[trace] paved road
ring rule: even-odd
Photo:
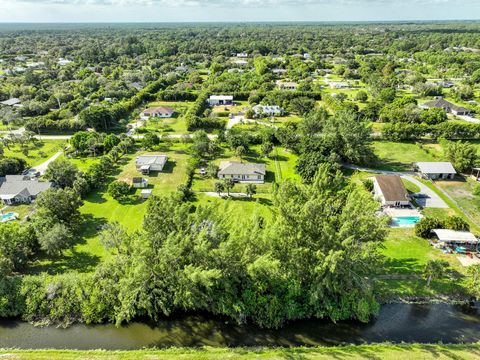
[[[366,172],[381,174],[385,174],[398,175],[407,180],[411,182],[420,188],[420,192],[418,193],[426,194],[428,198],[416,199],[417,204],[422,207],[433,208],[450,208],[440,196],[432,190],[414,177],[416,174],[412,172],[400,172],[380,170],[364,168],[358,166],[352,165],[344,165],[344,167],[355,170]]]

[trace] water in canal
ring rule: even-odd
[[[0,320],[0,348],[21,348],[94,349],[138,349],[146,347],[193,347],[206,345],[215,347],[246,346],[282,346],[355,344],[390,341],[395,342],[410,342],[431,343],[441,341],[445,343],[460,343],[477,342],[480,338],[480,311],[478,307],[456,306],[443,304],[425,305],[397,304],[382,305],[380,315],[369,324],[347,321],[334,324],[328,321],[316,320],[305,320],[293,322],[278,330],[267,330],[248,325],[240,325],[224,319],[200,315],[187,315],[173,319],[167,319],[156,324],[135,323],[119,328],[112,325],[102,325],[92,326],[76,325],[66,329],[51,327],[38,327],[16,320]]]

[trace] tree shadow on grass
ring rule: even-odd
[[[392,259],[390,258],[385,261],[384,268],[384,272],[388,274],[406,274],[419,273],[423,270],[423,266],[417,261],[419,260],[414,258],[396,259]]]
[[[69,254],[65,255],[65,254],[38,260],[49,260],[47,261],[43,261],[33,266],[29,269],[29,273],[34,274],[45,272],[52,275],[65,273],[70,271],[87,272],[93,271],[100,261],[100,256],[89,254],[83,251],[79,252],[72,250]]]
[[[177,166],[176,161],[168,160],[165,164],[162,170],[163,171],[151,171],[149,175],[147,176],[152,177],[159,177],[161,173],[162,174],[169,174],[173,173],[174,169]]]
[[[104,197],[104,191],[96,191],[92,193],[84,200],[84,201],[92,203],[101,204],[106,202],[107,201]]]

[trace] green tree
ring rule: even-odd
[[[8,222],[10,223],[5,223],[0,226],[0,274],[2,277],[8,275],[13,271],[20,271],[25,269],[30,258],[34,253],[35,245],[36,241],[34,233],[30,227],[26,225],[21,225],[17,222]]]
[[[462,218],[458,216],[451,216],[444,220],[444,226],[449,229],[457,231],[469,231],[470,227],[468,223]]]
[[[227,191],[227,195],[230,196],[230,192],[233,188],[235,184],[235,182],[230,178],[226,179],[224,179],[223,182],[224,189]]]
[[[443,140],[445,141],[441,141],[442,147],[444,148],[445,154],[447,158],[459,172],[467,172],[471,170],[475,166],[478,159],[477,151],[476,147],[472,144],[464,142],[458,141],[447,141]]]
[[[147,149],[152,149],[159,145],[160,143],[160,139],[157,134],[149,132],[145,134],[142,140],[142,146]]]
[[[467,268],[467,272],[466,287],[469,293],[476,299],[480,299],[480,266],[479,264],[476,264],[472,265]]]
[[[355,97],[355,100],[364,103],[368,100],[368,95],[365,91],[361,90],[359,91],[358,91]]]
[[[119,201],[123,201],[127,199],[131,191],[131,186],[127,183],[123,181],[115,181],[111,183],[110,183],[108,187],[108,194],[113,198]]]
[[[266,142],[262,142],[261,148],[261,152],[263,156],[268,157],[270,157],[271,154],[274,148],[274,147],[273,143],[269,141],[264,141]]]
[[[41,231],[53,224],[59,223],[64,224],[68,227],[74,229],[79,225],[81,219],[79,209],[82,204],[82,201],[77,193],[70,189],[58,189],[52,188],[40,193],[35,202],[36,212],[34,216],[34,222],[38,224],[37,228]]]
[[[443,226],[442,222],[436,218],[426,217],[422,217],[415,225],[414,231],[416,236],[427,239],[433,237],[432,230],[435,229],[442,228]]]
[[[239,157],[241,158],[239,159],[243,159],[243,158],[246,154],[247,152],[244,146],[237,146],[239,147],[235,148],[235,155]]]
[[[41,249],[50,255],[57,255],[61,254],[63,250],[70,248],[73,244],[74,237],[70,229],[65,225],[61,223],[54,223],[51,227],[45,228],[40,232],[38,234],[38,241],[40,245]]]
[[[120,138],[113,134],[109,134],[104,138],[103,143],[104,147],[106,152],[110,152],[114,147],[120,143]]]
[[[446,275],[449,268],[449,264],[447,261],[443,260],[429,260],[426,264],[423,271],[423,275],[427,281],[427,287],[430,287],[431,281],[435,279],[440,279],[444,277]]]
[[[222,182],[215,182],[215,193],[216,191],[219,196],[221,195],[221,194],[225,189],[224,183]]]
[[[209,177],[213,179],[216,178],[217,178],[218,170],[219,172],[219,167],[215,164],[212,162],[211,161],[208,165],[206,170]]]
[[[69,161],[64,159],[57,159],[50,163],[47,168],[44,175],[45,179],[53,182],[57,185],[62,188],[72,187],[78,175],[78,170],[76,166]]]
[[[250,199],[257,193],[257,186],[253,184],[248,184],[246,187],[246,193]]]

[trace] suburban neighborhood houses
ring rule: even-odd
[[[92,349],[90,353],[72,353],[73,358],[185,358],[358,359],[475,358],[480,320],[480,118],[480,21],[337,22],[162,23],[0,24],[0,249],[0,357],[26,358],[18,347],[59,347],[39,354],[42,359],[63,356],[66,348]],[[141,15],[150,13],[170,20],[170,12],[184,7],[143,0]],[[224,5],[190,2],[184,16],[202,8],[221,18]],[[104,2],[94,9],[112,8],[112,16],[139,5],[129,1]],[[241,20],[244,16],[231,1],[225,10]],[[94,2],[76,2],[79,14]],[[447,1],[429,8],[434,13],[448,7]],[[352,343],[389,342],[360,348]],[[50,8],[73,6],[53,1]],[[442,342],[459,343],[447,351]],[[377,11],[392,8],[384,1]],[[253,0],[240,4],[249,10]],[[274,6],[268,2],[254,9]],[[412,343],[426,341],[429,347]],[[26,2],[20,6],[36,10]],[[278,2],[278,8],[292,7]]]

